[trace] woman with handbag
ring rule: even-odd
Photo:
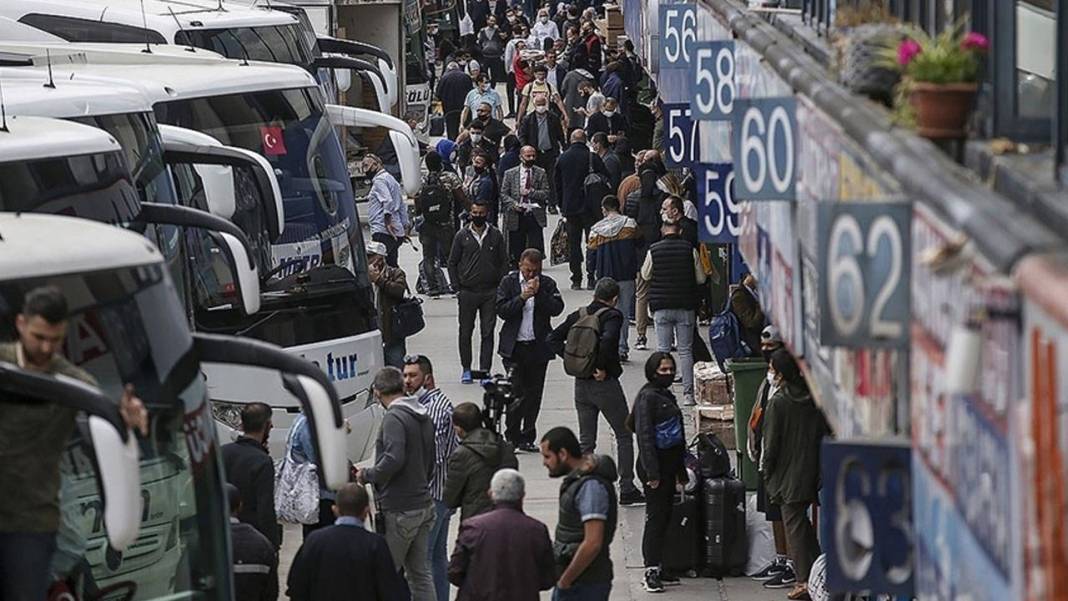
[[[627,425],[636,435],[639,453],[637,465],[637,473],[644,487],[646,517],[642,541],[642,549],[645,567],[643,585],[646,592],[663,592],[664,582],[678,583],[676,576],[662,572],[661,561],[666,545],[678,543],[666,540],[677,484],[684,484],[687,480],[684,462],[686,445],[682,413],[670,389],[676,373],[676,361],[668,352],[653,352],[645,363],[645,374],[647,381],[636,397]]]
[[[405,272],[400,268],[388,266],[386,262],[387,247],[379,242],[370,242],[366,246],[370,282],[375,286],[375,303],[378,310],[379,326],[382,336],[384,361],[385,365],[393,366],[399,369],[403,368],[403,358],[406,353],[406,332],[396,331],[394,320],[395,307],[405,302],[408,289]]]

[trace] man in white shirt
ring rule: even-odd
[[[368,152],[361,161],[365,175],[371,179],[372,185],[368,198],[368,217],[372,240],[383,243],[387,250],[386,260],[389,266],[398,268],[398,251],[401,244],[407,239],[410,224],[402,190],[396,179],[384,169],[381,159],[375,155]]]
[[[503,217],[503,230],[507,239],[510,259],[512,265],[518,264],[520,255],[526,248],[535,248],[544,252],[544,241],[543,230],[546,225],[546,210],[550,197],[550,187],[548,175],[544,169],[535,164],[537,159],[537,151],[533,146],[527,145],[520,150],[521,164],[506,171],[503,176],[501,188],[501,210]]]

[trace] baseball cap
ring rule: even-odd
[[[374,255],[387,256],[388,252],[384,243],[375,241],[373,241],[366,244],[365,249],[367,255]]]

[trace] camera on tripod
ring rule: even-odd
[[[472,371],[472,378],[480,383],[484,390],[483,397],[483,414],[485,427],[500,434],[504,434],[502,427],[506,413],[516,410],[520,400],[515,396],[513,383],[511,379],[511,370],[505,375],[498,374],[492,375],[484,371]]]

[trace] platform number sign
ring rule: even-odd
[[[699,237],[702,242],[719,243],[735,243],[741,230],[740,208],[733,199],[734,175],[732,163],[711,163],[692,165],[697,183],[699,221],[698,225]]]
[[[689,67],[696,38],[697,20],[695,4],[688,3],[659,4],[659,20],[660,44],[659,65],[660,69],[683,68]]]
[[[792,97],[781,98],[735,99],[732,113],[732,151],[738,179],[735,196],[740,200],[793,200],[795,196],[797,153],[796,99]]]
[[[735,58],[733,41],[699,42],[693,48],[691,98],[694,118],[698,120],[727,120],[731,119],[736,92],[735,83]]]
[[[820,453],[824,512],[821,516],[822,541],[827,560],[826,589],[833,593],[864,591],[874,595],[891,595],[909,598],[914,595],[914,539],[912,511],[911,445],[906,441],[832,441],[826,438]]]
[[[665,163],[670,167],[689,167],[700,160],[699,122],[691,118],[691,108],[686,104],[664,104],[662,113],[664,121],[664,133]]]
[[[819,233],[819,301],[822,308],[820,324],[820,340],[823,345],[847,347],[902,347],[908,344],[908,329],[910,316],[911,206],[905,202],[883,203],[859,202],[821,202],[818,206],[817,224]]]

